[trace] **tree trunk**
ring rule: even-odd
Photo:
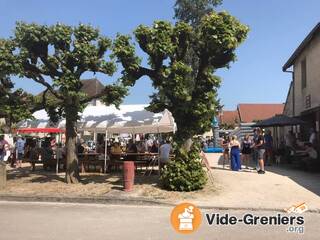
[[[11,128],[12,126],[11,119],[12,118],[8,117],[6,118],[5,119],[5,124],[2,128],[2,130],[3,130],[5,134],[10,134],[12,130]]]
[[[79,183],[80,179],[78,163],[78,160],[76,150],[76,138],[77,136],[75,127],[76,123],[72,118],[68,117],[67,113],[66,120],[66,138],[67,162],[65,179],[66,183]]]
[[[176,142],[181,149],[186,152],[189,152],[193,143],[192,136],[191,137],[187,131],[180,131],[178,130],[175,135],[174,137],[176,141]]]
[[[184,140],[182,146],[183,150],[187,152],[189,152],[193,143],[192,138],[187,138],[189,139]]]

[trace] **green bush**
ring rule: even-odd
[[[191,150],[187,153],[180,149],[175,151],[175,159],[169,162],[164,168],[161,174],[161,181],[164,188],[169,190],[176,191],[193,191],[198,190],[203,188],[207,181],[207,176],[203,168],[201,163],[199,154],[200,150],[197,144],[193,144]]]

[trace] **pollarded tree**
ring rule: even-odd
[[[210,129],[212,117],[216,114],[218,104],[217,97],[217,90],[220,85],[220,79],[212,74],[219,68],[229,67],[230,62],[235,60],[235,50],[246,37],[248,28],[226,12],[212,13],[204,17],[198,27],[194,28],[183,22],[179,22],[174,26],[167,22],[163,21],[156,21],[152,27],[140,25],[134,32],[137,41],[140,47],[148,56],[149,67],[142,66],[140,58],[136,56],[134,46],[130,41],[130,36],[119,35],[116,40],[114,46],[114,53],[118,58],[124,68],[123,75],[123,80],[128,84],[134,84],[136,80],[143,76],[147,76],[152,80],[153,86],[159,91],[151,96],[152,100],[150,104],[149,109],[156,112],[162,111],[166,108],[171,111],[177,124],[178,130],[176,134],[176,140],[183,142],[195,135],[200,134]],[[199,60],[197,69],[193,69],[186,60],[187,51],[191,48],[195,49]]]
[[[213,12],[203,17],[198,26],[193,27],[184,22],[179,22],[174,26],[164,21],[156,21],[151,28],[141,25],[135,30],[134,35],[140,47],[148,56],[148,67],[142,66],[141,59],[136,56],[134,46],[131,42],[129,36],[118,36],[114,46],[114,53],[122,64],[124,68],[123,75],[123,80],[129,84],[134,84],[136,80],[143,76],[149,76],[157,92],[151,96],[150,110],[156,112],[162,111],[166,108],[171,111],[178,128],[175,137],[179,150],[176,159],[187,159],[196,157],[193,150],[189,155],[191,139],[194,135],[202,134],[210,129],[212,117],[216,115],[219,105],[217,98],[217,90],[220,85],[220,79],[213,74],[219,68],[229,67],[230,62],[236,59],[235,50],[247,37],[248,28],[226,12]],[[192,177],[180,180],[181,174],[173,169],[178,166],[172,166],[172,172],[179,180],[169,180],[177,185],[167,186],[174,190],[193,190],[203,186],[203,180],[194,188],[190,185],[196,178]],[[192,48],[198,59],[197,68],[188,60],[188,53]],[[194,161],[186,161],[182,166],[190,171],[189,166],[193,165]],[[196,168],[201,172],[199,163]],[[186,184],[181,189],[182,183]],[[170,174],[166,175],[170,178]]]
[[[106,85],[103,91],[93,96],[88,96],[80,90],[82,86],[80,79],[83,73],[88,72],[101,73],[112,76],[116,69],[115,63],[106,57],[106,53],[110,48],[112,44],[111,40],[101,35],[99,30],[87,25],[81,24],[75,27],[59,24],[50,26],[33,24],[28,24],[20,22],[16,27],[14,41],[17,47],[12,53],[18,58],[22,76],[33,80],[46,88],[43,97],[45,100],[48,93],[55,98],[55,106],[46,104],[44,106],[48,111],[51,118],[64,117],[66,120],[66,142],[67,152],[66,183],[76,183],[80,180],[76,150],[76,124],[79,117],[79,113],[84,109],[85,105],[94,99],[102,99],[107,105],[112,104],[119,105],[124,97],[127,93],[127,88],[120,82]]]

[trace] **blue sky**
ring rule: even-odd
[[[270,0],[266,1],[250,0],[224,0],[223,4],[218,10],[226,10],[236,17],[243,23],[248,25],[251,29],[248,38],[245,43],[241,45],[237,51],[238,60],[227,70],[218,70],[218,74],[223,80],[219,95],[226,109],[234,109],[238,103],[280,103],[285,101],[289,84],[291,80],[291,75],[281,71],[282,66],[298,45],[319,20],[320,0]],[[41,0],[30,0],[26,1],[20,0],[0,0],[1,13],[0,18],[0,37],[7,37],[12,35],[16,21],[36,22],[42,24],[53,24],[57,22],[73,25],[80,23],[88,23],[100,28],[103,34],[112,38],[117,32],[129,34],[140,24],[150,25],[155,20],[159,19],[172,21],[174,0],[89,0]],[[148,97],[154,91],[148,79],[143,77],[130,91],[130,95],[125,99],[125,103],[149,103]],[[18,79],[15,87],[21,87],[32,93],[37,93],[42,90],[41,86],[28,79]],[[113,80],[108,77],[97,76],[102,82],[107,83]],[[118,73],[113,78],[119,77]],[[84,77],[91,77],[89,74]]]

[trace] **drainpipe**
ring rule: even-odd
[[[292,108],[293,118],[295,115],[295,83],[294,79],[295,81],[294,72],[295,71],[285,70],[283,72],[291,73],[292,75],[292,92],[293,90],[292,94],[292,98],[293,110]]]

